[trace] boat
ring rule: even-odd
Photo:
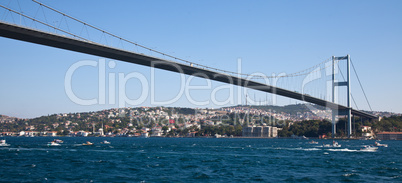
[[[378,148],[379,147],[368,146],[364,146],[364,148],[359,151],[370,152],[375,152]]]
[[[332,147],[341,147],[340,143],[339,145],[338,142],[334,141],[333,141]]]
[[[49,146],[60,146],[60,144],[55,141],[52,141],[47,144]]]
[[[105,140],[102,142],[100,143],[104,144],[110,144],[110,142]]]
[[[54,139],[54,142],[58,143],[62,143],[65,142],[59,139]]]
[[[310,144],[317,144],[319,143],[313,140],[308,143]]]
[[[92,145],[94,144],[88,141],[87,142],[82,144],[83,145]]]
[[[386,144],[380,144],[380,143],[376,141],[374,145],[374,146],[379,147],[388,147],[388,145]]]
[[[10,144],[8,144],[7,145],[6,140],[0,140],[0,145],[1,147],[10,146]]]
[[[323,147],[333,147],[329,144],[323,144]]]
[[[334,141],[333,141],[332,145],[330,144],[323,144],[323,147],[341,147],[340,143],[339,145],[338,142]]]

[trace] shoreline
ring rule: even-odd
[[[25,138],[40,138],[44,137],[53,138],[68,138],[72,137],[72,138],[76,137],[87,138],[145,138],[195,138],[201,138],[222,139],[286,139],[303,140],[307,140],[307,141],[311,139],[318,140],[379,140],[377,139],[372,139],[352,138],[324,138],[312,137],[302,138],[282,137],[243,137],[239,136],[229,137],[218,137],[210,136],[204,137],[206,136],[192,137],[164,137],[160,136],[142,137],[138,137],[134,136],[130,137],[126,136],[1,136],[0,138],[10,137]]]

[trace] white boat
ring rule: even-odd
[[[333,141],[332,145],[330,144],[323,144],[323,147],[341,147],[340,143],[339,145],[338,142],[334,141]]]
[[[323,147],[333,147],[329,144],[323,144]]]
[[[313,140],[308,143],[310,144],[317,144],[319,143]]]
[[[339,145],[338,142],[334,141],[333,141],[332,147],[341,147],[340,143]]]
[[[92,145],[94,144],[88,141],[87,142],[82,144],[83,145]]]
[[[50,142],[46,145],[51,146],[60,146],[60,144],[54,141]]]
[[[105,140],[102,142],[100,143],[104,144],[110,144],[110,142]]]
[[[8,144],[7,145],[6,140],[0,140],[0,145],[1,147],[10,146],[10,144]]]
[[[65,142],[59,139],[54,139],[54,142],[58,143],[62,143]]]
[[[379,147],[388,147],[388,145],[386,144],[380,144],[379,142],[375,142],[374,146]]]
[[[378,148],[379,147],[368,146],[364,146],[364,148],[359,151],[371,152],[375,152]]]

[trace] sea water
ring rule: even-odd
[[[60,146],[50,146],[46,144],[54,139],[50,137],[2,137],[11,146],[7,147],[0,147],[0,182],[273,182],[277,181],[288,182],[402,182],[402,141],[382,141],[383,145],[388,143],[388,147],[380,147],[376,152],[365,152],[360,150],[366,145],[374,144],[374,141],[353,140],[337,140],[343,146],[339,148],[323,147],[323,144],[331,144],[333,140],[316,140],[320,144],[309,144],[307,140],[281,139],[205,138],[132,138],[70,137],[58,138],[64,141]],[[82,146],[87,140],[95,144],[91,146]],[[100,144],[105,140],[112,144]]]

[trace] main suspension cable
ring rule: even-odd
[[[85,22],[73,17],[53,8],[46,5],[35,0],[31,0],[41,6],[42,6],[62,15],[87,26],[92,28],[105,34],[109,35],[122,41],[124,41],[134,45],[150,51],[165,56],[163,57],[167,57],[187,63],[191,65],[192,66],[196,66],[207,69],[214,70],[226,73],[233,75],[239,75],[243,77],[250,77],[256,79],[275,78],[290,77],[294,77],[306,75],[310,74],[311,72],[318,72],[316,71],[310,71],[312,70],[320,66],[324,63],[329,61],[331,58],[328,59],[314,66],[301,71],[289,74],[278,76],[265,76],[249,74],[239,73],[231,71],[216,68],[200,64],[187,60],[179,58],[174,56],[142,45],[123,38],[104,30],[89,24]],[[325,67],[320,70],[327,68]]]
[[[354,71],[359,83],[364,95],[369,107],[372,113],[372,111],[373,111],[370,104],[364,89],[362,85],[356,70],[352,61],[353,60],[350,60],[351,62],[352,67]]]

